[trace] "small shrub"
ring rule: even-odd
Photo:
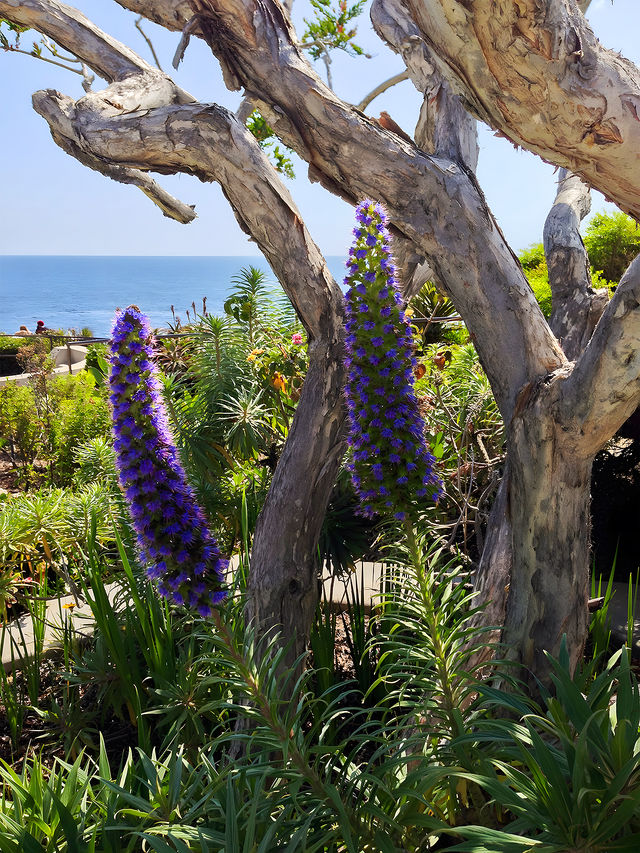
[[[56,380],[55,388],[56,402],[55,416],[52,427],[52,447],[54,479],[58,485],[71,485],[76,466],[74,455],[76,448],[81,444],[93,438],[109,436],[111,428],[109,412],[105,389],[97,388],[90,376],[85,373],[81,373],[74,377],[67,376]]]

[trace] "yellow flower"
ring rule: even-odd
[[[246,360],[252,362],[257,358],[255,357],[264,353],[264,349],[254,349],[249,355]]]

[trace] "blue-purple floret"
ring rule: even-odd
[[[208,529],[204,516],[186,479],[168,423],[153,357],[152,333],[146,316],[135,307],[131,306],[116,313],[111,342],[110,397],[120,485],[127,499],[137,538],[139,553],[149,578],[158,582],[158,591],[176,604],[189,606],[205,617],[210,616],[216,605],[225,597],[224,576],[229,561],[222,558],[216,541]]]
[[[350,444],[354,451],[350,468],[353,484],[361,503],[360,514],[370,517],[388,513],[390,508],[398,520],[414,517],[420,501],[426,498],[437,500],[442,491],[442,484],[435,472],[435,460],[428,447],[413,382],[412,336],[397,287],[385,212],[381,205],[366,199],[356,210],[358,225],[354,230],[355,242],[349,254],[346,301],[346,320],[347,328],[345,365],[347,369],[346,395]],[[365,385],[372,390],[370,396],[363,393]]]

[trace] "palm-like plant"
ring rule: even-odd
[[[273,419],[268,407],[262,403],[262,391],[255,392],[249,389],[243,389],[234,396],[225,396],[220,402],[219,417],[226,426],[225,438],[229,450],[237,457],[248,460],[257,458],[260,453],[265,451],[274,437],[272,430]]]
[[[233,317],[240,324],[246,328],[249,343],[252,347],[255,343],[258,318],[271,305],[267,297],[269,291],[266,274],[255,267],[249,266],[248,268],[244,268],[231,280],[234,287],[232,294],[224,303],[224,310],[226,314]]]

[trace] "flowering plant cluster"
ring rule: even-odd
[[[298,401],[308,365],[308,360],[304,337],[301,333],[292,333],[289,343],[285,337],[275,333],[265,336],[261,346],[252,350],[247,357],[254,371],[260,378],[261,382],[268,387],[276,390],[282,397],[285,404],[292,406]]]
[[[110,362],[110,396],[119,478],[137,534],[138,548],[149,578],[158,581],[158,592],[176,603],[194,608],[203,616],[210,616],[214,607],[225,595],[223,579],[227,561],[222,559],[215,540],[209,531],[203,514],[188,483],[169,429],[153,355],[151,330],[147,319],[135,305],[117,312],[112,332]]]
[[[416,499],[430,497],[437,501],[443,487],[434,470],[434,458],[428,448],[414,387],[414,371],[416,361],[412,353],[412,335],[397,287],[385,211],[379,204],[366,199],[355,211],[358,223],[354,231],[355,241],[349,252],[346,301],[346,397],[349,427],[349,442],[354,454],[350,469],[353,483],[361,504],[361,513],[367,517],[392,512],[401,521],[415,513]]]

